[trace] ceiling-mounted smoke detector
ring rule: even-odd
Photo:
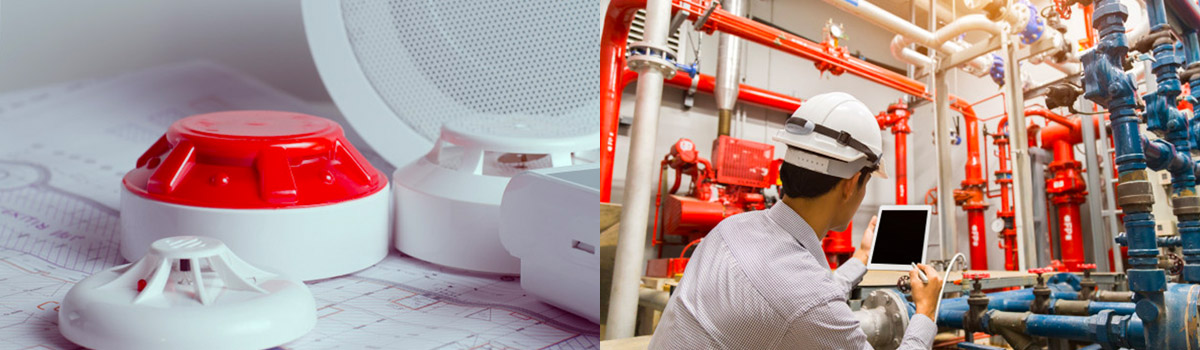
[[[194,236],[178,236],[154,241],[146,255],[136,262],[105,270],[82,280],[71,289],[63,300],[58,314],[60,331],[69,340],[85,347],[96,349],[261,349],[278,346],[301,337],[313,328],[316,322],[315,302],[311,293],[302,282],[257,269],[236,256],[218,239]]]
[[[511,177],[527,170],[554,168],[594,162],[598,149],[599,134],[592,125],[573,125],[540,118],[515,117],[506,119],[458,119],[446,123],[434,148],[423,157],[397,170],[393,178],[396,201],[396,246],[400,251],[420,259],[456,268],[493,273],[520,274],[519,260],[508,253],[501,244],[498,234],[499,206],[505,189]]]

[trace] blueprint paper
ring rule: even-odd
[[[0,95],[0,349],[79,349],[60,335],[57,325],[58,303],[74,283],[97,271],[125,263],[119,252],[119,190],[122,176],[172,122],[188,115],[234,109],[269,109],[313,113],[311,106],[240,73],[206,62],[190,62],[157,67],[109,78],[80,81]],[[303,338],[280,347],[292,349],[598,349],[598,326],[525,295],[516,278],[476,274],[432,265],[393,251],[382,263],[350,275],[307,283],[316,298],[319,319],[316,328]],[[347,136],[374,166],[388,174],[394,169],[347,128]],[[344,127],[348,124],[334,116]]]

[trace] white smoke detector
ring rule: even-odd
[[[525,172],[513,178],[504,193],[501,207],[500,238],[508,252],[520,259],[521,285],[525,291],[548,303],[597,323],[600,318],[600,281],[595,277],[600,274],[599,243],[599,167],[595,163],[578,166],[544,169]]]
[[[152,242],[165,237],[193,235],[217,238],[249,262],[268,271],[304,280],[322,279],[351,273],[372,266],[389,254],[390,192],[385,174],[374,168],[347,140],[337,122],[315,116],[281,111],[227,111],[190,116],[174,122],[159,140],[137,160],[136,167],[124,176],[121,197],[121,253],[129,262],[141,258]]]
[[[396,205],[395,245],[401,252],[426,261],[457,268],[490,273],[519,274],[520,261],[506,251],[498,235],[501,199],[511,177],[528,170],[555,168],[590,163],[598,151],[599,132],[590,127],[558,123],[546,119],[513,117],[504,119],[458,119],[447,122],[443,127],[440,138],[428,154],[397,170],[393,177]]]
[[[315,302],[311,293],[303,283],[255,268],[237,257],[218,239],[196,236],[177,236],[154,241],[146,255],[136,262],[105,270],[82,280],[69,291],[62,302],[59,314],[59,330],[69,340],[84,347],[96,349],[263,349],[280,345],[299,338],[311,330],[316,324]]]

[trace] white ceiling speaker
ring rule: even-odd
[[[85,278],[69,290],[58,313],[60,332],[69,340],[84,347],[98,349],[261,349],[274,347],[299,338],[311,330],[316,324],[315,300],[304,283],[255,268],[236,256],[218,239],[196,236],[179,236],[156,240],[140,260],[106,270]]]
[[[551,169],[590,163],[591,155],[597,152],[598,134],[585,127],[556,123],[550,120],[525,117],[506,120],[494,119],[477,120],[462,118],[449,121],[443,126],[441,137],[429,153],[416,161],[397,170],[394,175],[396,206],[396,247],[402,252],[420,259],[461,269],[504,274],[520,274],[520,261],[509,253],[499,241],[500,202],[511,177],[528,170]],[[589,215],[597,216],[598,209]]]
[[[305,28],[316,65],[333,100],[349,122],[373,149],[398,168],[393,178],[396,200],[396,247],[403,252],[427,261],[457,268],[503,274],[519,274],[519,261],[505,250],[498,239],[499,204],[508,179],[522,171],[596,162],[599,151],[599,39],[602,29],[603,3],[593,0],[531,1],[433,1],[309,0],[302,3]]]
[[[429,151],[446,121],[461,118],[480,120],[506,120],[514,116],[548,120],[558,124],[587,126],[599,130],[599,39],[602,31],[603,3],[593,0],[530,1],[449,1],[307,0],[302,3],[305,28],[316,66],[333,100],[355,130],[386,160],[399,169]]]

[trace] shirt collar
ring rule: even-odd
[[[788,233],[825,268],[829,268],[828,262],[825,257],[822,249],[821,242],[818,240],[814,230],[801,216],[783,202],[779,200],[768,212],[768,217]]]

